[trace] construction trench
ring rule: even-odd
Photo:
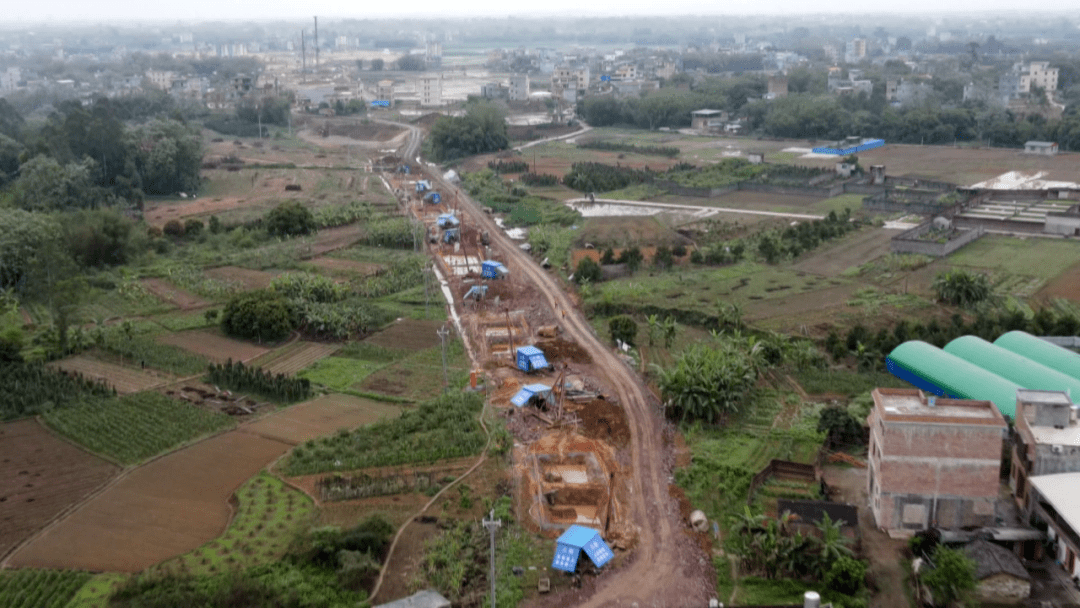
[[[410,215],[423,225],[424,242],[452,297],[460,320],[459,328],[475,365],[485,373],[490,406],[504,416],[515,441],[512,466],[516,509],[520,522],[533,532],[555,539],[573,523],[596,528],[613,548],[627,550],[633,546],[638,533],[627,514],[630,470],[627,457],[619,458],[619,451],[628,445],[630,433],[623,409],[593,380],[591,356],[576,343],[562,337],[559,323],[562,311],[551,311],[533,285],[507,263],[508,273],[500,278],[484,278],[481,265],[486,261],[506,262],[506,258],[490,246],[491,237],[470,223],[468,215],[457,212],[456,193],[443,193],[436,204],[428,192],[417,192],[417,176],[398,172],[383,175]],[[544,352],[552,368],[525,373],[517,368],[515,354],[517,347],[536,346]],[[550,395],[517,408],[509,402],[522,386],[540,383],[552,388]]]

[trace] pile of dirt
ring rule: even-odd
[[[554,362],[567,362],[579,364],[588,364],[592,363],[592,359],[588,352],[575,342],[573,342],[560,338],[545,340],[536,343],[536,347],[543,351],[548,360]]]
[[[566,410],[575,412],[581,423],[581,428],[583,435],[589,438],[601,440],[617,448],[622,448],[628,446],[630,439],[630,432],[625,413],[620,407],[604,399],[596,399],[583,405],[567,405]]]

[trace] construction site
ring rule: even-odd
[[[633,546],[639,533],[627,515],[630,463],[619,460],[619,451],[629,444],[630,433],[625,412],[612,394],[602,386],[588,351],[563,333],[566,311],[552,309],[533,281],[516,271],[509,256],[496,245],[489,229],[479,224],[462,204],[460,188],[448,181],[422,179],[415,166],[404,164],[386,178],[412,217],[422,224],[426,243],[444,291],[456,310],[451,313],[474,363],[486,379],[490,406],[506,418],[507,427],[514,436],[513,463],[516,511],[526,527],[548,538],[556,538],[574,523],[598,528],[613,548],[626,550]]]

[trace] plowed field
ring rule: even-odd
[[[137,572],[170,557],[191,551],[218,536],[225,528],[232,514],[228,502],[233,492],[246,480],[289,448],[287,444],[248,433],[232,431],[182,449],[136,469],[11,556],[13,567],[64,568],[98,571]]]
[[[199,308],[210,305],[210,303],[199,296],[191,293],[179,288],[164,280],[155,278],[142,280],[142,284],[148,291],[162,300],[171,304],[183,310]]]
[[[223,281],[240,283],[247,289],[260,289],[268,287],[275,275],[269,272],[262,271],[232,266],[221,267],[208,269],[204,272],[209,277]]]
[[[384,266],[380,264],[363,262],[325,257],[320,257],[307,261],[313,265],[336,273],[366,276],[370,276],[379,272]]]
[[[401,349],[420,350],[439,345],[440,341],[436,332],[443,325],[443,321],[425,321],[409,319],[402,319],[388,328],[369,337],[364,341],[383,347]]]
[[[338,344],[326,344],[302,341],[284,348],[280,353],[276,351],[268,354],[253,363],[259,365],[272,374],[281,374],[292,375],[318,361],[331,355],[341,348]]]
[[[294,445],[313,438],[333,433],[342,428],[350,429],[374,422],[385,417],[396,417],[401,411],[399,407],[393,405],[347,395],[331,394],[272,414],[244,426],[240,431],[255,434],[268,438]]]
[[[139,392],[160,385],[174,378],[162,372],[136,369],[116,364],[93,359],[85,356],[76,356],[68,359],[53,362],[48,365],[69,372],[76,372],[90,379],[103,380],[116,389],[118,393],[124,394]]]
[[[234,361],[247,361],[269,352],[269,348],[201,331],[190,331],[162,335],[157,341],[176,346],[218,362],[224,362],[230,359]]]
[[[34,420],[28,419],[0,425],[0,557],[61,512],[104,484],[118,472],[119,468],[56,437]]]

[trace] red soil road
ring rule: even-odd
[[[191,551],[221,534],[231,518],[230,497],[240,485],[274,459],[289,449],[290,445],[243,432],[233,431],[211,438],[165,456],[133,470],[96,497],[13,554],[9,563],[14,567],[50,568],[121,572],[137,572],[171,557]]]
[[[0,425],[0,558],[63,511],[100,487],[119,472],[120,468],[55,436],[33,418]]]
[[[659,409],[649,398],[639,378],[606,347],[599,342],[588,323],[555,281],[505,235],[471,198],[436,176],[432,176],[444,192],[458,192],[459,199],[474,225],[480,224],[490,232],[494,244],[506,258],[512,272],[519,272],[536,286],[551,309],[565,311],[562,324],[568,338],[576,341],[589,352],[598,369],[607,372],[602,380],[612,387],[627,415],[631,431],[630,461],[633,474],[630,516],[641,532],[629,564],[615,571],[602,574],[593,592],[586,597],[551,598],[546,601],[592,608],[637,604],[641,606],[665,605],[704,606],[715,593],[715,576],[705,554],[689,542],[684,532],[686,525],[678,519],[678,506],[668,492],[671,464],[665,453]]]
[[[158,339],[159,342],[176,346],[218,362],[224,362],[230,359],[234,361],[247,361],[269,352],[268,348],[202,331],[188,331],[161,335]]]

